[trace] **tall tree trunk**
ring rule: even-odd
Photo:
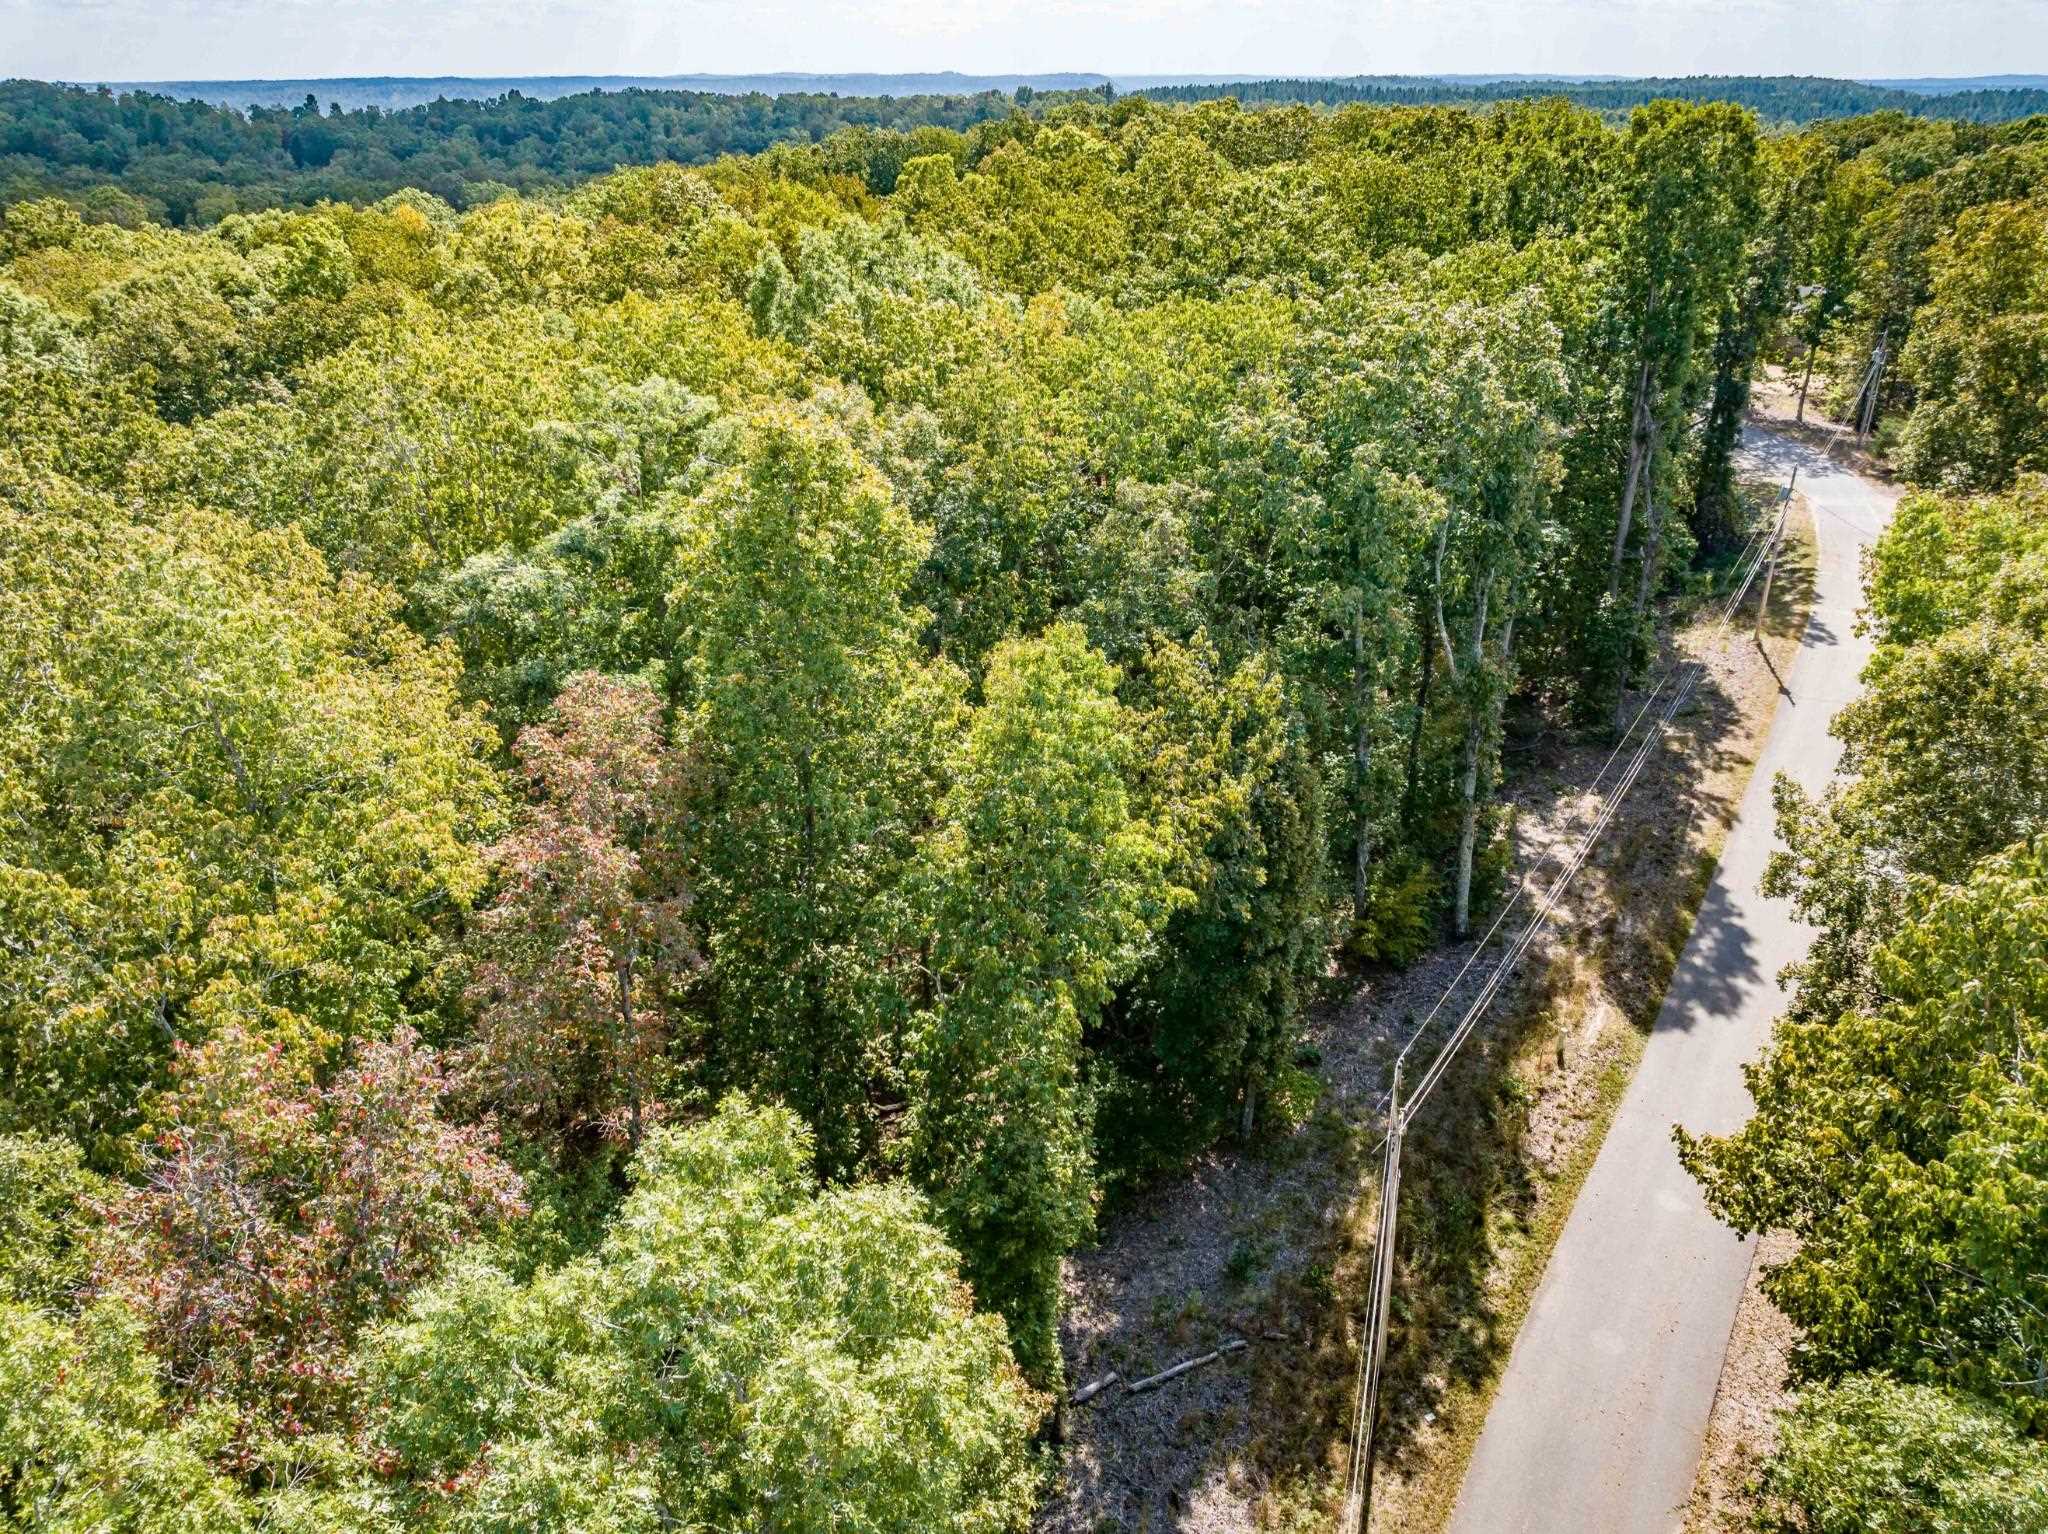
[[[1629,657],[1633,654],[1634,635],[1638,632],[1645,611],[1661,548],[1661,535],[1665,510],[1656,499],[1654,483],[1647,483],[1644,492],[1646,523],[1646,533],[1632,609]],[[1629,659],[1625,656],[1616,703],[1615,728],[1620,729],[1626,716],[1627,692],[1630,670]],[[1650,434],[1650,459],[1654,461],[1656,434],[1653,428]]]
[[[1701,432],[1694,498],[1689,517],[1701,549],[1717,549],[1730,545],[1734,519],[1734,483],[1732,457],[1751,395],[1751,376],[1757,351],[1759,315],[1754,303],[1758,294],[1747,295],[1751,302],[1730,307],[1722,317],[1715,344],[1716,371],[1708,413]]]
[[[1461,938],[1469,934],[1471,884],[1476,842],[1478,757],[1481,733],[1480,712],[1475,708],[1469,718],[1464,742],[1461,781],[1462,802],[1454,903],[1454,931]]]
[[[1461,815],[1454,902],[1454,931],[1459,938],[1469,934],[1471,881],[1476,843],[1478,759],[1489,703],[1485,695],[1484,648],[1490,578],[1478,588],[1465,684],[1471,694],[1461,767]]]
[[[1416,698],[1408,740],[1401,822],[1404,835],[1412,831],[1418,790],[1422,739],[1431,695],[1436,647],[1427,641],[1425,614],[1417,612],[1417,628],[1424,634]]]
[[[1463,795],[1454,918],[1457,936],[1464,937],[1469,931],[1470,897],[1476,846],[1480,754],[1486,732],[1498,725],[1506,694],[1506,678],[1511,661],[1518,591],[1510,590],[1507,617],[1501,628],[1499,661],[1503,676],[1500,691],[1489,690],[1482,702],[1472,711],[1464,744],[1462,791]],[[1476,630],[1472,677],[1476,686],[1485,679],[1480,666],[1482,635]],[[1481,631],[1483,626],[1484,599],[1482,594]]]
[[[623,1045],[626,1052],[630,1123],[630,1148],[636,1153],[642,1142],[643,1118],[637,1026],[632,996],[632,987],[635,953],[630,944],[617,960],[616,973],[621,1021],[623,1028]]]
[[[1647,360],[1640,365],[1631,424],[1629,463],[1611,556],[1608,594],[1611,598],[1618,590],[1621,567],[1630,530],[1640,481],[1648,455],[1646,448],[1648,433],[1645,425],[1653,416],[1649,403],[1650,365]]]
[[[1353,630],[1355,735],[1354,742],[1354,765],[1357,821],[1355,831],[1354,862],[1354,912],[1362,916],[1366,905],[1371,860],[1369,795],[1370,791],[1371,707],[1373,689],[1364,634],[1363,599],[1361,595],[1355,609]]]
[[[1660,505],[1653,491],[1646,496],[1647,533],[1633,606],[1633,618],[1639,623],[1645,610],[1657,570],[1657,564],[1661,549],[1661,534],[1666,508]]]
[[[1804,410],[1814,366],[1818,343],[1816,339],[1809,343],[1795,417],[1795,423],[1803,423]]]
[[[842,1142],[841,1125],[828,1121],[832,1078],[837,1050],[826,1008],[816,952],[818,940],[823,936],[814,925],[808,936],[800,980],[803,999],[803,1033],[808,1045],[809,1111],[821,1169],[829,1174],[843,1168],[847,1148]],[[804,902],[809,906],[815,923],[818,892],[819,837],[814,764],[808,747],[797,753],[797,785],[802,807],[802,829],[797,884]]]

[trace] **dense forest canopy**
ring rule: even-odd
[[[1301,1014],[1332,967],[1396,965],[1483,922],[1503,892],[1505,742],[1540,730],[1601,734],[1653,658],[1665,599],[1703,589],[1758,518],[1730,466],[1752,376],[1771,357],[1854,381],[1882,336],[1879,431],[1929,493],[1886,547],[1887,685],[1847,728],[1903,811],[1890,821],[1852,797],[1800,809],[1815,908],[1890,900],[1882,950],[1832,927],[1801,993],[1807,1012],[1853,1003],[1875,1036],[1833,1069],[1867,1077],[1908,1013],[1948,1030],[1931,1092],[2004,1066],[1944,979],[2024,956],[1992,913],[2038,905],[2038,751],[1996,754],[2009,794],[1916,743],[1943,708],[2032,719],[2040,603],[2004,563],[2039,564],[2048,154],[2038,120],[1996,129],[1889,113],[1776,136],[1731,103],[1652,102],[1617,123],[1560,99],[1467,109],[953,101],[954,120],[834,121],[849,103],[792,102],[804,144],[611,171],[613,121],[697,132],[684,106],[630,94],[356,116],[223,114],[143,100],[151,132],[263,139],[268,168],[186,230],[134,216],[168,188],[112,141],[103,189],[13,202],[0,228],[0,1096],[0,1528],[661,1529],[680,1526],[1008,1531],[1028,1519],[1047,1451],[1033,1435],[1061,1381],[1059,1265],[1103,1205],[1224,1142],[1255,1147],[1314,1100]],[[1909,1326],[1841,1311],[1869,1259],[1853,1222],[1807,1248],[1817,1435],[1909,1431],[1914,1413],[1996,1424],[1998,1464],[2037,1464],[2044,1415],[2004,1381],[2038,1362],[2039,1261],[1978,1262],[1981,1296],[1887,1269]],[[2039,1191],[2031,1163],[1965,1208],[1946,1192],[2032,1131],[2041,1075],[1880,1148],[1926,1170],[1936,1211],[1982,1247]],[[1738,1216],[1824,1228],[1848,1183],[1768,1205],[1716,1186]],[[452,161],[347,143],[445,120],[469,125]],[[74,93],[73,162],[136,101]],[[478,194],[470,171],[518,161],[543,195]],[[462,208],[401,178],[438,163],[467,194]],[[2010,983],[2013,1014],[2039,1022],[2037,958]],[[1772,1067],[1786,1101],[1805,1097],[1803,1053]],[[1930,838],[1924,807],[1967,817],[1968,837]],[[1784,1497],[1846,1496],[1787,1465]],[[1768,1144],[1697,1154],[1771,1168]]]
[[[622,165],[670,160],[691,165],[786,144],[814,144],[845,128],[970,130],[1021,113],[1039,117],[1064,103],[1115,98],[1112,84],[1071,92],[1022,86],[1010,93],[924,84],[918,92],[863,95],[766,82],[737,94],[731,85],[681,88],[646,83],[538,94],[516,88],[482,99],[410,99],[402,106],[339,99],[314,84],[290,103],[220,105],[217,91],[173,93],[148,87],[108,90],[17,80],[0,83],[0,203],[54,193],[89,199],[95,188],[112,188],[142,199],[137,208],[104,191],[96,203],[101,216],[209,225],[228,212],[333,200],[367,202],[409,187],[429,191],[460,209],[505,193],[558,191]],[[1185,102],[1229,98],[1256,105],[1481,105],[1559,96],[1621,122],[1633,108],[1661,98],[1730,102],[1750,108],[1766,126],[1890,112],[1933,120],[1996,126],[2048,111],[2048,91],[2024,88],[1932,93],[1824,78],[1703,77],[1627,81],[1480,82],[1392,77],[1145,86],[1151,99]]]

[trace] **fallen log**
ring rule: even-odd
[[[1070,1403],[1074,1405],[1084,1404],[1098,1395],[1112,1384],[1118,1383],[1121,1379],[1120,1372],[1112,1370],[1105,1376],[1075,1390],[1070,1397]]]
[[[1127,1385],[1127,1393],[1139,1393],[1153,1389],[1193,1370],[1214,1362],[1226,1355],[1245,1350],[1249,1345],[1244,1339],[1232,1339],[1209,1352],[1183,1361],[1157,1373]]]

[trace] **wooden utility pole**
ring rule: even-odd
[[[1361,1390],[1360,1427],[1354,1447],[1357,1499],[1346,1521],[1352,1534],[1365,1534],[1369,1528],[1375,1451],[1375,1432],[1389,1324],[1405,1114],[1400,1101],[1401,1065],[1396,1061],[1389,1099],[1389,1126],[1385,1152],[1367,1335],[1361,1341],[1366,1353]]]
[[[1888,332],[1881,331],[1874,353],[1869,376],[1866,383],[1866,396],[1861,402],[1862,406],[1857,433],[1859,437],[1867,437],[1872,429],[1878,404],[1880,383],[1887,358],[1888,342]]]
[[[1799,468],[1795,464],[1787,486],[1781,495],[1777,522],[1771,537],[1765,581],[1756,619],[1755,638],[1761,643],[1784,529]]]

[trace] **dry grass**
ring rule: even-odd
[[[1786,1232],[1761,1236],[1729,1342],[1710,1418],[1695,1486],[1686,1511],[1685,1534],[1737,1534],[1752,1527],[1756,1473],[1775,1447],[1777,1413],[1788,1401],[1788,1363],[1798,1330],[1761,1291],[1763,1270],[1788,1258],[1794,1241]]]

